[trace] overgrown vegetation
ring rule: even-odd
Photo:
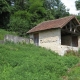
[[[79,75],[80,75],[79,71],[78,71],[79,67],[75,70],[76,69],[71,70],[68,74],[68,70],[72,68],[73,66],[73,69],[75,65],[79,63],[80,60],[79,57],[73,56],[74,55],[70,56],[62,56],[56,55],[58,54],[49,50],[29,44],[16,44],[8,42],[4,44],[0,44],[0,80],[65,80],[65,77],[63,76],[66,76],[70,79],[68,80],[73,80],[77,79],[78,80],[80,79]],[[76,71],[74,74],[73,71]],[[77,75],[78,72],[78,75],[79,76],[74,76]]]
[[[10,32],[3,29],[0,29],[0,40],[3,40],[6,35],[9,34],[16,35],[18,34],[14,32]]]
[[[67,50],[65,54],[67,56],[73,55],[74,56],[80,57],[80,48],[78,51],[72,50]]]

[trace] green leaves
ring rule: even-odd
[[[9,25],[8,23],[9,30],[14,31],[18,33],[18,35],[23,36],[25,36],[27,31],[30,29],[30,25],[29,27],[30,21],[30,14],[26,11],[18,11],[14,13],[15,14],[11,16],[11,19]]]
[[[65,17],[63,16],[68,16],[69,14],[69,10],[68,12],[65,6],[61,1],[62,0],[45,0],[44,7],[49,11],[48,14],[51,12],[50,17],[52,15],[56,18]]]
[[[1,28],[5,28],[6,30],[7,26],[6,27],[7,23],[9,23],[10,11],[11,11],[10,6],[6,0],[0,0],[0,22]]]
[[[76,0],[75,3],[77,11],[78,10],[80,10],[80,0]]]
[[[6,0],[0,0],[0,14],[2,14],[4,12],[10,12],[10,7]]]

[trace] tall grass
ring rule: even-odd
[[[14,32],[9,32],[3,29],[0,29],[0,40],[3,40],[5,36],[5,35],[9,34],[18,35]]]
[[[66,75],[67,70],[72,67],[79,62],[79,58],[75,56],[63,56],[63,57],[56,54],[58,53],[55,53],[49,50],[47,50],[44,48],[39,47],[29,44],[25,45],[21,44],[7,43],[3,44],[1,44],[0,47],[0,80],[63,80],[62,76]]]

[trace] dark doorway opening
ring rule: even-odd
[[[76,19],[74,19],[72,20],[65,25],[61,30],[61,45],[65,45],[74,47],[78,47],[78,37],[80,34],[80,29],[77,25],[79,24],[74,20]]]
[[[39,35],[40,34],[36,33],[34,35],[34,43],[37,47],[39,44]]]
[[[61,45],[65,45],[69,46],[78,47],[78,36],[77,35],[73,35],[73,34],[65,32],[61,32]]]

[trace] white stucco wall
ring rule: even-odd
[[[80,50],[80,35],[78,38],[78,46]]]
[[[61,29],[54,29],[52,30],[44,31],[40,33],[39,34],[39,46],[46,47],[44,48],[50,49],[54,51],[59,53],[61,50],[58,49],[60,49],[61,41]]]

